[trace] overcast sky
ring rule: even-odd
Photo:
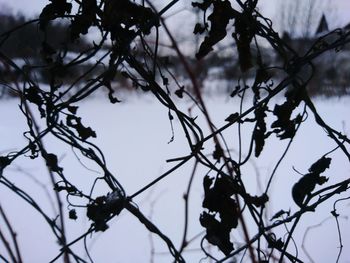
[[[15,12],[20,11],[31,16],[40,12],[40,11],[50,0],[34,0],[30,1],[26,0],[0,0],[0,4],[1,10],[6,12],[10,11]],[[329,11],[332,8],[333,18],[330,19],[335,19],[340,20],[335,23],[341,25],[348,24],[350,21],[350,0],[315,0],[316,2],[321,3],[328,3],[328,8],[325,8]],[[261,8],[263,13],[268,16],[274,16],[276,8],[280,2],[286,0],[260,0],[261,4]],[[181,2],[191,2],[187,0],[180,0],[177,5],[181,5]],[[153,2],[169,2],[164,0],[156,0]],[[4,8],[5,5],[8,8]]]
[[[305,6],[309,2],[306,0],[259,0],[259,11],[265,16],[269,18],[273,21],[273,26],[276,31],[282,33],[284,30],[291,34],[306,36],[315,32],[321,17],[322,13],[325,13],[329,27],[329,29],[333,29],[344,26],[350,23],[350,0],[311,0],[315,7],[312,13],[313,15],[311,20],[306,19],[308,14]],[[181,47],[182,51],[188,54],[192,54],[194,50],[192,35],[192,30],[196,21],[196,17],[192,11],[191,2],[200,0],[180,0],[174,7],[165,14],[167,18],[166,22]],[[51,2],[48,0],[0,0],[0,13],[15,13],[19,12],[23,13],[27,16],[32,17],[40,13],[44,6]],[[152,0],[152,2],[159,10],[167,4],[171,0]],[[293,9],[297,15],[297,19],[290,24],[290,15],[283,15]],[[292,9],[298,1],[302,8]],[[166,45],[167,41],[162,38],[162,42]],[[309,23],[309,27],[304,24]],[[231,0],[232,3],[236,2]]]

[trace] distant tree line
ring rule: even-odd
[[[69,25],[68,21],[63,21],[48,24],[45,33],[40,30],[39,23],[28,23],[32,21],[20,13],[16,15],[12,14],[0,14],[0,35],[6,35],[0,46],[0,51],[8,55],[9,58],[21,60],[21,64],[25,64],[24,60],[37,66],[32,68],[27,66],[27,70],[34,71],[38,81],[45,83],[49,82],[48,73],[48,67],[38,67],[37,65],[51,58],[47,54],[57,55],[54,50],[65,50],[66,53],[72,53],[77,54],[92,47],[87,38],[82,37],[74,41],[68,41],[73,29]],[[350,78],[350,51],[344,49],[340,55],[328,54],[317,60],[318,68],[308,88],[311,94],[316,95],[325,95],[329,96],[336,95],[340,96],[349,93],[348,83]],[[223,52],[223,54],[210,54],[206,61],[197,61],[194,56],[186,58],[195,70],[199,81],[203,83],[207,80],[226,80],[230,82],[235,81],[240,78],[240,67],[236,59],[232,59],[233,54]],[[315,39],[316,35],[310,33],[308,28],[309,35],[293,37],[293,32],[284,31],[281,37],[288,45],[298,52],[300,56],[307,52],[307,49]],[[170,54],[163,55],[159,55],[160,60],[168,67],[171,68],[181,76],[185,75],[185,71],[179,58]],[[265,61],[266,66],[278,63],[282,68],[284,62],[272,49],[260,47],[260,52],[264,53]],[[88,69],[94,62],[92,60],[91,64],[67,69],[62,72],[62,77],[73,80],[75,76],[80,74]],[[6,64],[0,60],[0,72],[7,81],[20,81],[18,74],[5,66]],[[115,79],[116,86],[124,88],[130,89],[133,84],[121,75]],[[320,19],[317,31],[321,28],[328,31],[328,24],[324,15]],[[247,71],[245,76],[249,78],[254,76],[254,72]],[[96,66],[101,69],[96,72],[102,72],[105,65],[102,63]],[[106,46],[101,48],[107,51],[110,47]],[[1,91],[0,95],[8,93],[7,91]],[[343,71],[336,70],[340,65]],[[19,29],[12,32],[11,30],[19,27]],[[227,91],[225,87],[220,92]],[[5,32],[10,32],[7,36]],[[92,76],[87,74],[87,78]],[[270,73],[273,75],[273,69]],[[27,23],[28,25],[22,26]]]
[[[0,14],[0,35],[17,27],[21,28],[8,35],[8,37],[4,43],[0,47],[1,51],[5,53],[12,58],[27,58],[40,56],[43,44],[47,38],[51,41],[48,43],[52,49],[62,48],[65,44],[67,51],[80,52],[89,45],[84,39],[80,39],[79,42],[70,43],[67,41],[69,24],[64,22],[56,23],[51,23],[48,25],[48,29],[44,34],[41,30],[40,32],[38,23],[31,23],[24,27],[21,26],[30,20],[20,13],[16,15],[10,14]]]

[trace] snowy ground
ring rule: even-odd
[[[135,96],[129,97],[125,96],[124,102],[116,105],[110,105],[105,98],[97,98],[79,105],[78,115],[82,117],[83,123],[93,128],[98,136],[93,141],[104,151],[109,169],[123,185],[129,196],[175,164],[165,163],[167,159],[187,155],[189,151],[182,132],[177,122],[174,122],[175,140],[168,144],[172,135],[167,110],[149,98],[145,99]],[[152,262],[151,249],[154,244],[154,262],[171,262],[166,246],[156,237],[151,237],[148,231],[133,217],[124,210],[119,217],[112,220],[109,231],[88,237],[87,242],[92,258],[97,262]],[[311,164],[335,146],[322,129],[316,126],[311,115],[308,120],[302,127],[290,151],[278,170],[269,194],[272,202],[267,208],[270,216],[282,209],[294,212],[297,208],[291,198],[290,188],[301,176],[292,170],[293,166],[302,173],[306,173]],[[186,189],[193,164],[192,161],[134,200],[142,211],[167,235],[179,246],[183,235],[183,225],[184,203],[182,197]],[[1,185],[0,190],[0,202],[18,234],[18,240],[26,262],[47,262],[55,257],[58,252],[58,247],[48,227],[43,223],[43,219],[21,200]],[[294,235],[295,243],[301,244],[307,227],[322,223],[321,227],[308,229],[305,246],[315,262],[335,262],[339,245],[336,224],[330,213],[333,209],[335,198],[321,205],[316,213],[305,214]],[[55,217],[52,207],[43,187],[34,181],[42,182],[47,189],[52,190],[42,159],[33,161],[22,157],[15,162],[16,166],[5,170],[4,175],[31,193],[36,200]],[[87,191],[98,174],[97,168],[79,155],[52,138],[47,138],[45,142],[47,149],[59,153],[60,163],[66,175],[83,189]],[[248,189],[252,195],[261,193],[258,181],[264,186],[287,143],[270,137],[261,157],[250,162],[242,172],[243,180],[247,182]],[[25,143],[22,133],[26,130],[24,119],[19,110],[17,100],[1,101],[0,108],[0,121],[1,155],[21,148]],[[320,113],[330,125],[350,136],[349,98],[335,99],[327,100],[315,99]],[[190,198],[190,217],[188,237],[193,237],[202,231],[198,219],[201,212],[202,191],[202,180],[207,170],[201,167],[196,174]],[[239,101],[220,97],[215,98],[205,98],[210,114],[216,125],[222,126],[226,117],[238,109]],[[339,262],[350,262],[350,224],[346,217],[350,216],[349,207],[350,201],[338,203],[337,209],[341,216],[340,220],[344,249]],[[331,153],[333,160],[330,168],[325,173],[329,178],[329,184],[349,178],[350,167],[349,162],[340,152]],[[85,218],[85,208],[77,209],[78,221],[67,220],[68,240],[72,240],[85,231],[91,224]],[[189,245],[189,251],[184,254],[188,262],[199,262],[203,257],[198,248],[202,236]],[[224,133],[234,156],[237,148],[236,126]],[[231,232],[237,248],[242,240],[241,229]],[[247,141],[252,131],[243,129],[243,154],[248,146]],[[108,191],[104,185],[97,185],[94,195],[104,194]],[[207,133],[207,126],[200,115],[198,121]],[[278,237],[282,237],[286,230],[282,228],[276,230]],[[83,251],[83,243],[80,242],[72,248]],[[306,262],[310,262],[300,247],[298,251]],[[186,110],[191,104],[181,101],[179,105]],[[209,155],[214,150],[211,142],[206,148]],[[256,229],[251,226],[250,235],[256,234]],[[216,255],[220,255],[214,247],[209,250]],[[289,247],[290,252],[294,253],[293,242]],[[211,262],[205,258],[200,262]],[[87,167],[83,167],[78,158]],[[0,246],[0,252],[5,250]]]

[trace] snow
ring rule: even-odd
[[[175,165],[177,163],[166,163],[168,159],[186,155],[190,152],[179,123],[174,119],[174,141],[169,143],[172,133],[167,110],[149,97],[123,95],[123,103],[111,105],[106,98],[95,98],[79,104],[78,114],[85,126],[91,126],[96,132],[98,138],[91,140],[104,152],[108,168],[124,187],[127,195],[131,195]],[[126,211],[122,211],[120,215],[108,223],[110,227],[106,232],[93,234],[87,238],[87,245],[92,258],[97,262],[150,262],[152,243],[155,251],[154,262],[171,262],[167,247],[159,238],[152,235],[136,218]],[[312,163],[336,146],[327,136],[324,130],[316,126],[313,118],[310,114],[307,122],[302,125],[300,132],[285,159],[277,170],[269,194],[271,202],[267,208],[269,218],[281,209],[297,212],[297,207],[291,198],[291,186],[301,178],[293,169],[305,174]],[[149,218],[179,247],[182,240],[184,221],[184,203],[183,198],[193,166],[193,159],[185,165],[133,200],[143,213]],[[39,214],[0,184],[0,202],[14,226],[25,262],[48,262],[56,256],[59,250],[51,231]],[[334,201],[341,197],[348,197],[342,194],[321,205],[314,213],[305,213],[292,238],[300,245],[307,227],[318,224],[327,219],[320,228],[310,228],[307,233],[305,246],[315,262],[335,262],[339,245],[335,220],[331,216]],[[38,159],[33,161],[26,157],[20,157],[13,166],[4,169],[4,176],[29,192],[33,197],[54,219],[57,214],[53,210],[49,198],[43,189],[52,190],[44,161]],[[58,153],[59,165],[64,168],[65,175],[83,191],[89,191],[96,177],[103,175],[98,167],[76,152],[50,136],[44,140],[47,151]],[[262,155],[259,159],[253,158],[242,171],[242,178],[247,184],[248,191],[253,195],[261,194],[261,186],[265,186],[271,173],[288,142],[271,137],[267,142]],[[18,102],[14,99],[0,102],[0,117],[1,155],[20,149],[26,141],[22,134],[26,129],[25,120],[18,108]],[[350,130],[350,117],[348,113],[349,97],[325,100],[316,98],[316,104],[322,117],[333,127],[348,135]],[[188,238],[194,237],[203,230],[199,223],[203,195],[202,180],[208,169],[199,166],[193,182],[190,197],[190,216]],[[204,97],[212,119],[217,127],[224,125],[226,117],[239,110],[239,101],[222,96]],[[330,155],[333,160],[330,168],[325,172],[330,184],[349,178],[349,160],[338,150]],[[346,217],[350,216],[349,207],[350,201],[337,202],[337,212],[341,215],[339,220],[342,231],[344,250],[339,262],[349,262],[350,254],[350,224]],[[68,209],[73,208],[65,204],[64,209],[67,219],[68,241],[73,240],[89,228],[91,221],[86,220],[86,208],[76,208],[78,220],[68,220]],[[189,247],[189,251],[183,254],[187,262],[198,262],[204,257],[198,248],[203,232]],[[233,156],[238,156],[237,125],[223,132]],[[248,146],[252,126],[245,123],[242,128],[243,156]],[[111,190],[98,180],[93,192],[93,196],[105,195]],[[243,241],[241,229],[232,231],[232,237],[237,248]],[[198,111],[192,110],[193,117],[198,115],[197,121],[203,127],[204,135],[209,134],[207,125]],[[178,100],[179,107],[185,111],[193,105],[185,100]],[[73,249],[84,255],[83,241],[74,245]],[[282,237],[287,230],[282,226],[275,231],[278,238]],[[210,155],[214,149],[213,142],[206,144],[206,152]],[[209,250],[218,257],[223,256],[212,246]],[[300,247],[298,251],[305,262],[309,261]],[[257,232],[248,219],[251,236]],[[84,204],[78,198],[69,200],[75,204]],[[295,252],[291,241],[289,248],[289,252]],[[41,182],[46,188],[34,182],[34,179]],[[282,103],[282,97],[275,100]],[[244,108],[248,107],[249,103],[244,103]],[[210,262],[206,258],[200,262]],[[2,220],[0,229],[4,229]],[[5,250],[0,246],[0,252]]]

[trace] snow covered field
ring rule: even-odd
[[[90,126],[97,132],[97,138],[92,140],[104,152],[108,167],[124,187],[129,196],[173,166],[167,159],[184,156],[190,152],[179,124],[174,120],[175,137],[173,142],[169,143],[172,133],[167,110],[149,97],[125,96],[123,103],[112,105],[104,98],[96,98],[79,105],[78,113],[85,125]],[[120,216],[110,222],[108,231],[87,237],[87,245],[95,262],[152,262],[171,262],[167,248],[157,237],[152,237],[142,224],[127,212],[123,211]],[[312,115],[302,126],[289,152],[278,169],[269,193],[271,202],[268,206],[269,218],[281,209],[295,211],[297,207],[291,197],[291,187],[301,177],[293,168],[305,174],[310,166],[325,153],[333,149],[335,145],[321,128],[315,125]],[[194,162],[190,162],[147,191],[136,197],[134,201],[145,214],[179,247],[182,239],[184,219],[184,204],[183,199]],[[6,188],[0,184],[0,202],[18,234],[18,240],[25,262],[48,262],[56,256],[59,249],[53,236],[41,216]],[[315,213],[304,214],[293,237],[296,243],[300,245],[306,232],[304,245],[315,262],[336,262],[339,244],[335,220],[331,215],[335,198],[319,206]],[[3,175],[28,191],[39,204],[55,218],[56,214],[44,189],[52,190],[43,159],[32,160],[21,157],[11,166],[4,170]],[[253,158],[242,171],[243,180],[247,183],[249,192],[253,195],[262,193],[259,187],[266,187],[267,180],[282,153],[287,145],[287,141],[280,141],[273,136],[268,139],[262,155],[259,159]],[[87,192],[95,179],[101,172],[79,154],[51,137],[43,140],[48,150],[57,153],[66,176]],[[26,131],[25,120],[18,107],[18,100],[9,100],[0,102],[0,121],[1,155],[20,149],[26,142],[22,133]],[[334,128],[350,136],[349,98],[334,98],[327,100],[316,99],[316,104],[322,117]],[[195,176],[190,197],[190,217],[188,237],[192,238],[203,231],[198,219],[202,210],[201,205],[203,195],[202,182],[203,176],[208,172],[206,168],[199,167]],[[226,117],[238,110],[239,101],[218,96],[214,98],[205,98],[212,119],[218,127],[222,126]],[[333,159],[330,168],[324,173],[329,179],[328,185],[349,178],[350,170],[349,161],[339,150],[329,155]],[[344,248],[339,262],[350,262],[350,224],[347,218],[350,214],[350,200],[337,203]],[[73,240],[89,228],[90,223],[86,218],[86,208],[77,208],[78,220],[74,221],[67,218],[68,241]],[[184,255],[188,262],[210,262],[199,249],[202,235],[193,241]],[[237,155],[237,126],[224,132],[233,156]],[[243,126],[243,155],[248,147],[248,141],[252,128]],[[243,240],[241,230],[231,231],[236,249]],[[104,195],[109,191],[104,185],[97,184],[93,196]],[[282,239],[287,230],[283,226],[275,230],[277,237]],[[207,135],[208,129],[203,117],[199,116],[198,121]],[[179,101],[180,107],[185,110],[192,105],[185,101]],[[80,242],[72,247],[83,253],[84,243]],[[310,262],[300,246],[298,252],[306,262]],[[206,147],[207,153],[211,154],[214,148],[211,142]],[[210,251],[215,255],[221,255],[216,248],[211,247]],[[288,247],[291,253],[296,252],[292,241]],[[256,229],[251,225],[250,234],[255,235]],[[69,200],[78,205],[80,200]],[[321,227],[307,228],[322,223]],[[350,193],[343,195],[338,197],[347,197]],[[0,252],[5,250],[0,246]],[[275,100],[282,102],[282,98]],[[153,257],[150,253],[154,249]],[[199,113],[194,111],[193,116]]]

